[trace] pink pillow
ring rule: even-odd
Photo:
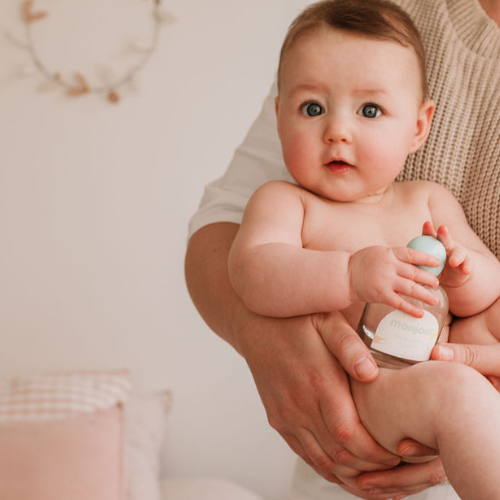
[[[132,394],[125,406],[125,458],[127,482],[127,500],[160,500],[161,496],[159,483],[161,450],[164,444],[164,438],[166,427],[166,416],[171,404],[171,395],[169,391],[165,390],[152,393]]]
[[[124,500],[123,453],[123,404],[129,389],[128,374],[124,372],[83,372],[72,374],[54,374],[46,376],[11,379],[0,384],[0,499],[22,500]]]

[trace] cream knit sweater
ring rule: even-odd
[[[425,179],[435,181],[444,185],[455,194],[461,203],[471,226],[495,254],[500,258],[500,28],[483,11],[477,0],[396,0],[412,17],[420,31],[426,48],[428,75],[431,96],[436,103],[436,112],[428,141],[418,152],[410,157],[398,180]]]

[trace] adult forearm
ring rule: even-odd
[[[232,223],[215,223],[202,228],[191,237],[187,249],[185,261],[185,274],[187,286],[191,297],[198,311],[208,325],[214,332],[233,346],[236,350],[240,351],[233,327],[236,314],[243,313],[244,307],[241,301],[234,291],[229,280],[227,268],[227,262],[229,251],[238,229],[239,225]]]

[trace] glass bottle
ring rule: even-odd
[[[431,289],[437,296],[439,300],[436,305],[429,305],[419,300],[409,297],[404,297],[410,302],[423,310],[424,314],[422,318],[415,317],[384,304],[368,303],[365,307],[356,331],[369,349],[377,364],[382,367],[397,369],[412,365],[419,362],[429,360],[432,349],[438,340],[448,314],[448,298],[444,289],[439,286]],[[439,258],[441,264],[437,267],[420,266],[435,276],[440,274],[446,261],[446,251],[441,242],[430,236],[420,236],[409,242],[408,247],[427,253]]]

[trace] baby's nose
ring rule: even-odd
[[[348,143],[352,142],[352,132],[351,127],[347,120],[334,116],[329,119],[326,123],[324,134],[324,140],[329,143],[334,142],[343,142]]]

